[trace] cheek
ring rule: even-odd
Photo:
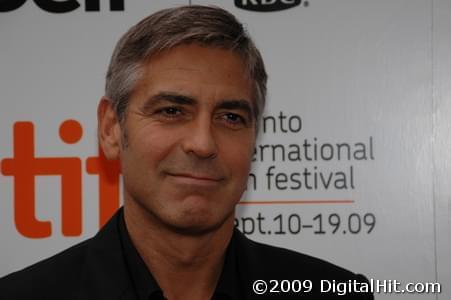
[[[241,175],[247,178],[250,170],[251,161],[253,152],[254,143],[250,143],[242,142],[242,143],[235,145],[229,145],[226,147],[222,147],[222,149],[227,149],[224,153],[225,159],[224,159],[226,164],[229,165],[233,173]],[[239,147],[237,145],[241,145]]]
[[[139,161],[143,162],[147,161],[153,164],[157,164],[163,159],[170,153],[177,143],[177,135],[172,133],[170,134],[162,130],[157,128],[153,129],[144,127],[136,131],[134,135],[129,138],[129,150],[134,151]]]

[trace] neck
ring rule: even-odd
[[[185,234],[158,223],[141,207],[133,201],[126,201],[124,208],[124,216],[128,232],[135,247],[168,299],[204,299],[211,298],[221,273],[224,261],[226,249],[230,241],[233,230],[233,214],[226,219],[224,223],[216,229],[199,234]]]

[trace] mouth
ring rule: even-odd
[[[211,186],[219,184],[223,179],[222,177],[217,176],[213,176],[201,174],[181,173],[167,173],[167,175],[174,179],[179,183],[184,184],[194,185],[205,186]]]

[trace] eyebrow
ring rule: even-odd
[[[172,92],[161,92],[159,93],[151,96],[145,103],[143,108],[144,110],[148,110],[154,106],[155,105],[162,102],[169,102],[174,104],[185,105],[191,105],[195,104],[196,100],[194,98],[176,93]]]
[[[196,99],[191,97],[174,92],[169,92],[163,91],[151,96],[145,103],[143,108],[146,112],[146,110],[150,110],[153,106],[158,104],[162,102],[167,102],[180,105],[193,105],[197,103]],[[253,108],[248,100],[242,99],[223,99],[214,107],[217,109],[235,109],[244,111],[252,121],[254,118],[254,112]]]

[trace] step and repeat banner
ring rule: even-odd
[[[162,8],[190,4],[216,5],[231,11],[245,24],[263,55],[269,75],[268,104],[262,122],[246,193],[237,208],[236,227],[255,240],[292,249],[325,259],[373,279],[397,281],[401,283],[441,283],[441,293],[423,293],[409,294],[379,293],[376,299],[451,299],[451,115],[451,4],[445,0],[388,0],[384,1],[332,0],[124,1],[74,1],[7,0],[0,3],[0,277],[54,254],[95,234],[121,204],[120,172],[116,163],[107,163],[98,150],[96,138],[96,108],[103,91],[105,73],[115,43],[128,28],[147,15]],[[39,167],[29,168],[30,161],[39,162]]]

